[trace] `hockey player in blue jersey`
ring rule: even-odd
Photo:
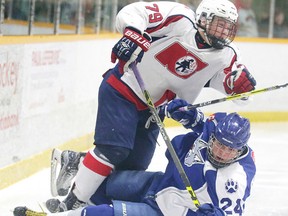
[[[83,207],[75,210],[53,214],[51,215],[84,216],[125,216],[159,216],[163,215],[168,216],[213,216],[236,215],[244,215],[245,203],[250,194],[251,189],[256,170],[253,151],[248,145],[248,141],[250,137],[250,123],[248,119],[242,117],[236,113],[216,113],[210,116],[204,121],[202,112],[197,109],[186,111],[180,108],[187,105],[186,101],[179,99],[175,99],[165,107],[165,115],[182,123],[185,128],[191,128],[193,131],[186,134],[176,136],[172,140],[173,146],[189,180],[201,205],[199,208],[194,205],[190,196],[168,151],[166,153],[168,164],[164,173],[160,172],[130,171],[117,171],[113,172],[90,199],[95,205]],[[24,207],[19,207],[14,210],[14,216],[20,216],[29,215],[28,212],[34,212]]]

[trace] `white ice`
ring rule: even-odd
[[[248,199],[246,205],[246,212],[245,216],[288,216],[288,123],[252,123],[252,135],[249,143],[255,152],[257,168],[257,172],[251,196]],[[44,202],[51,197],[49,184],[50,174],[50,169],[44,169],[34,175],[0,191],[0,216],[12,216],[14,207],[24,205],[35,210],[41,210],[39,205],[43,205]],[[164,152],[167,147],[160,136],[159,141],[160,146],[158,146],[152,162],[149,169],[154,171],[159,170],[163,171],[167,162],[164,156]],[[188,132],[180,127],[175,127],[166,129],[171,138],[177,134]]]

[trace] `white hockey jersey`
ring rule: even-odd
[[[146,31],[151,35],[152,41],[150,49],[144,53],[142,60],[138,65],[139,71],[145,84],[145,88],[149,91],[151,97],[156,106],[161,105],[176,96],[186,100],[190,103],[193,103],[205,85],[213,88],[225,94],[223,82],[226,73],[236,69],[237,65],[241,64],[238,51],[233,43],[223,49],[216,49],[211,47],[203,46],[203,40],[197,32],[195,20],[195,13],[189,8],[183,4],[172,2],[138,2],[125,6],[118,14],[116,20],[116,27],[118,31],[122,33],[127,26],[131,26],[143,32]],[[130,69],[116,80],[111,78],[108,82],[124,96],[135,103],[134,94],[145,103],[145,99],[133,73]],[[138,109],[144,109],[144,106],[138,104]]]

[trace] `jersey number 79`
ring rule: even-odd
[[[163,18],[162,14],[159,12],[159,8],[157,4],[154,3],[152,8],[152,6],[146,6],[145,8],[148,10],[150,10],[154,12],[151,14],[149,14],[149,22],[152,23],[161,21]]]

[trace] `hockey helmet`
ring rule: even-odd
[[[217,49],[222,49],[225,45],[229,45],[234,39],[236,34],[237,28],[237,23],[238,15],[237,10],[234,4],[228,0],[203,0],[199,5],[196,10],[196,21],[198,26],[198,30],[204,32],[204,38],[207,43],[213,47]]]
[[[247,143],[250,137],[250,124],[249,120],[240,116],[236,113],[230,113],[219,122],[218,123],[215,129],[215,131],[210,138],[209,143],[208,154],[208,158],[212,165],[219,168],[226,166],[234,162],[242,153],[247,147]],[[217,148],[221,149],[221,156],[217,155]]]

